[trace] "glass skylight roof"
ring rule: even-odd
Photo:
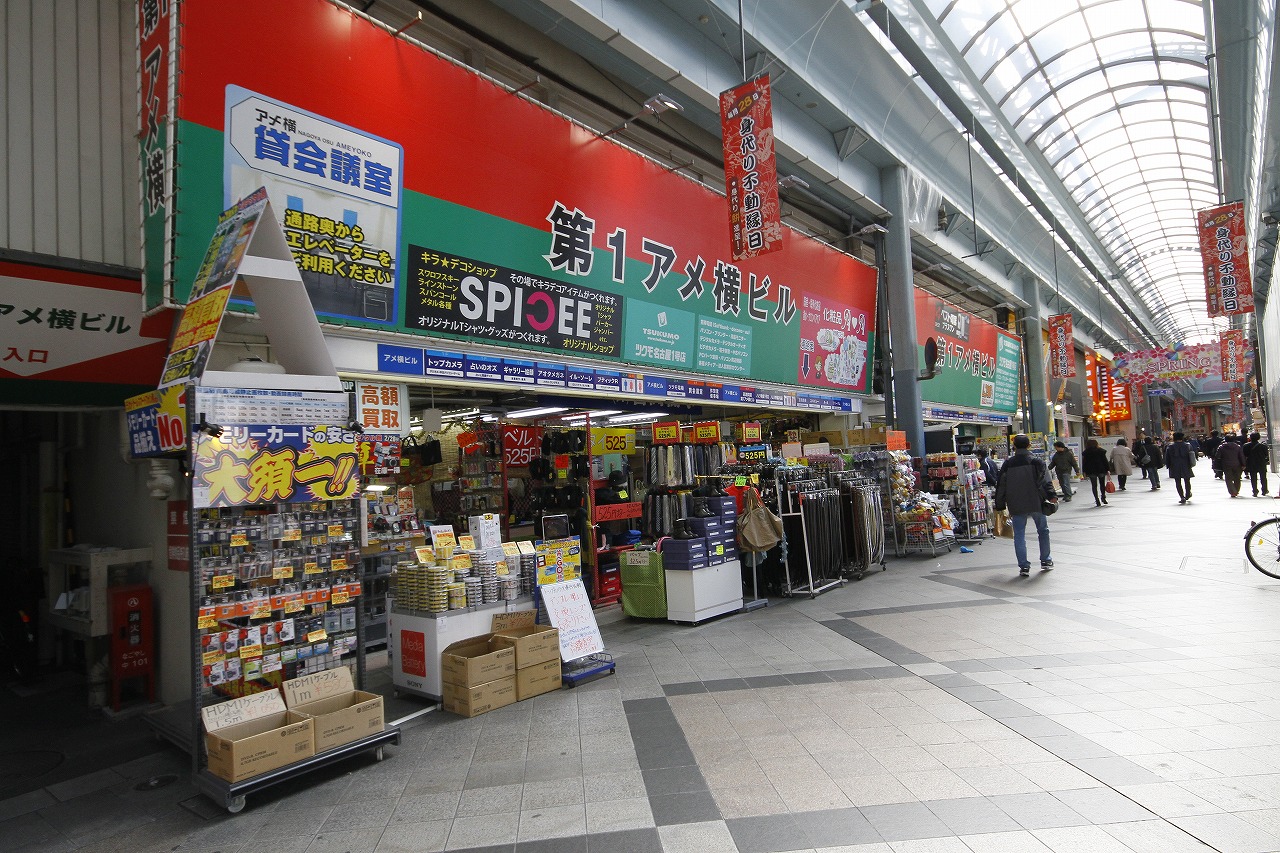
[[[1195,212],[1218,203],[1210,139],[1204,14],[1200,0],[911,0],[918,8],[927,9],[1012,128],[1030,149],[1043,155],[1044,176],[1064,186],[1114,263],[1173,341],[1200,342],[1215,339],[1226,321],[1207,318],[1203,278],[1195,236]]]

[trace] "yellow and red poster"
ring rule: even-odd
[[[1210,317],[1250,313],[1254,311],[1253,292],[1243,202],[1237,202],[1197,212],[1199,242],[1205,276],[1207,308]]]
[[[1072,314],[1051,315],[1048,320],[1049,352],[1050,370],[1052,378],[1074,378],[1076,374],[1073,337],[1073,323]]]
[[[728,205],[733,260],[743,260],[780,249],[783,238],[779,207],[772,121],[770,81],[767,73],[719,95],[726,180],[726,200]]]
[[[340,427],[291,425],[236,424],[223,426],[219,436],[197,433],[193,456],[192,483],[193,505],[197,508],[239,506],[259,503],[349,499],[355,496],[359,488],[357,438],[355,433]]]
[[[1239,382],[1245,379],[1245,339],[1243,330],[1236,329],[1223,331],[1220,337],[1221,376],[1224,382]]]

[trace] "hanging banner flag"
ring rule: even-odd
[[[1176,397],[1174,403],[1174,415],[1175,423],[1184,430],[1187,426],[1187,420],[1186,401],[1181,397]]]
[[[1236,388],[1232,388],[1230,393],[1231,407],[1231,422],[1238,423],[1244,420],[1245,415],[1242,395],[1240,389]]]
[[[1050,366],[1052,378],[1072,378],[1076,376],[1073,339],[1073,323],[1071,314],[1051,315],[1048,320]]]
[[[1253,294],[1243,203],[1239,201],[1233,203],[1197,212],[1199,242],[1205,274],[1207,308],[1210,317],[1250,313],[1254,311]]]
[[[1243,330],[1225,330],[1220,337],[1220,349],[1221,375],[1224,382],[1236,382],[1243,381],[1245,377],[1244,357],[1245,353],[1245,342]]]
[[[769,76],[765,74],[720,95],[720,108],[733,260],[744,260],[782,248],[782,230],[778,198]]]

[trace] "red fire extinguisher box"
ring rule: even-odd
[[[112,708],[119,711],[121,703],[121,686],[126,679],[146,678],[148,701],[155,702],[154,656],[154,623],[152,589],[146,585],[108,587],[111,633]]]

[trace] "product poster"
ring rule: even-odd
[[[224,198],[229,200],[261,185],[267,188],[316,314],[392,323],[395,313],[403,155],[400,146],[283,102],[232,85],[226,87],[226,116]]]
[[[872,321],[864,311],[823,296],[807,294],[803,295],[801,310],[801,335],[797,369],[799,383],[854,390],[864,386],[868,359],[868,323]]]
[[[359,487],[356,434],[338,427],[247,424],[224,425],[222,434],[216,437],[200,432],[193,433],[194,446],[192,478],[193,505],[197,508],[238,506],[268,502],[295,502],[349,499],[356,495]]]
[[[869,373],[841,367],[839,383],[800,382],[800,365],[773,356],[800,349],[802,298],[833,301],[868,318],[861,336],[874,346],[875,268],[788,227],[761,230],[772,251],[736,260],[727,233],[725,196],[416,45],[327,0],[275,0],[271,3],[235,3],[232,15],[223,0],[184,0],[179,38],[184,73],[178,78],[175,183],[179,190],[173,239],[175,301],[185,301],[199,251],[217,216],[216,201],[238,190],[247,172],[266,187],[284,223],[317,312],[330,324],[386,329],[431,339],[474,342],[512,347],[514,359],[497,362],[467,359],[463,371],[500,366],[505,384],[536,384],[538,377],[514,364],[524,350],[578,359],[594,370],[597,391],[609,369],[625,387],[631,364],[745,382],[834,386],[849,394],[869,393]],[[755,152],[743,134],[737,149],[755,155],[762,224],[768,208],[762,158],[773,137],[754,123]],[[368,163],[393,167],[380,187],[391,195],[367,192]],[[421,369],[420,352],[441,346],[426,341],[397,365],[406,373]],[[360,193],[354,193],[350,157],[361,158]],[[832,365],[857,363],[848,349]],[[335,151],[345,180],[333,180]],[[272,50],[260,49],[263,33],[271,33]],[[225,162],[226,178],[207,164]]]
[[[1237,202],[1198,212],[1197,217],[1200,248],[1205,273],[1207,309],[1210,317],[1252,313],[1254,309],[1247,232],[1242,201]]]
[[[1115,378],[1111,365],[1091,353],[1086,359],[1086,372],[1091,382],[1091,397],[1107,407],[1108,412],[1106,419],[1110,421],[1122,421],[1131,419],[1131,403],[1128,386]]]
[[[1021,348],[1019,338],[952,306],[941,299],[917,288],[915,295],[917,338],[921,353],[928,338],[935,338],[939,354],[938,372],[934,378],[920,384],[923,401],[1012,414],[1017,409]]]
[[[537,556],[537,582],[539,586],[581,578],[581,543],[578,536],[567,538],[535,542],[535,552]]]

